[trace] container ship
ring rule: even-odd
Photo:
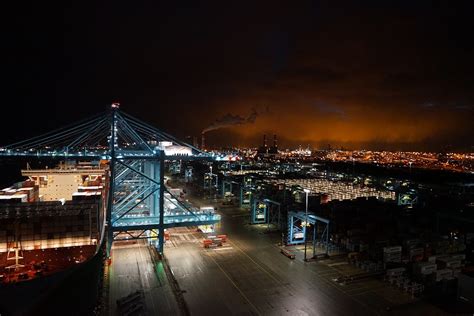
[[[26,179],[0,191],[0,315],[84,315],[93,314],[99,296],[103,273],[104,249],[105,214],[108,190],[108,164],[103,162],[63,162],[54,168],[21,170]]]

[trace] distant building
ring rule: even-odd
[[[277,135],[274,135],[273,140],[273,145],[268,147],[267,142],[266,136],[264,133],[263,138],[263,142],[262,146],[259,147],[257,154],[257,156],[262,157],[273,157],[277,155],[278,155]]]

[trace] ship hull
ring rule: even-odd
[[[0,285],[0,315],[6,315],[88,315],[92,314],[94,309],[97,305],[103,280],[104,246],[102,242],[95,255],[84,262],[74,265],[64,270],[42,277],[20,282]]]

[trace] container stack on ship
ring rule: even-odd
[[[54,314],[67,312],[85,314],[90,313],[96,304],[100,279],[103,255],[104,224],[107,196],[108,165],[99,163],[84,163],[69,162],[60,164],[58,168],[37,170],[21,170],[26,179],[0,191],[0,313],[8,315],[32,315],[42,313]]]

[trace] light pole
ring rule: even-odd
[[[304,237],[304,261],[307,261],[307,242],[306,238],[307,236],[308,218],[308,195],[310,191],[309,189],[304,189],[306,196],[305,218]]]
[[[353,172],[353,176],[354,178],[355,170],[355,159],[356,158],[352,157],[352,162],[353,170],[352,174]]]
[[[209,166],[210,171],[209,176],[209,195],[210,199],[212,197],[212,193],[214,189],[214,180],[212,172],[212,165]]]

